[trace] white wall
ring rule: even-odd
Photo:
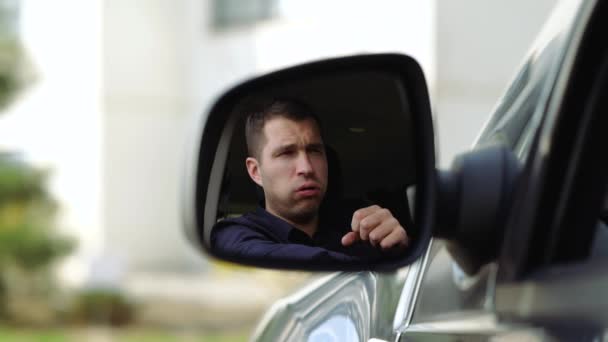
[[[408,54],[416,58],[420,62],[432,89],[435,77],[435,29],[435,1],[399,0],[373,0],[361,1],[339,0],[330,1],[312,0],[304,2],[297,0],[282,0],[281,5],[283,15],[269,24],[260,26],[256,31],[256,51],[259,68],[264,71],[323,58],[356,54],[396,52]]]
[[[120,0],[106,0],[104,10],[104,138],[103,162],[105,195],[103,208],[107,254],[125,261],[128,268],[140,270],[194,270],[204,268],[204,261],[186,241],[182,228],[180,187],[182,179],[187,137],[195,120],[220,90],[243,75],[250,73],[255,64],[249,31],[217,33],[209,26],[210,12],[206,1],[186,0],[177,1],[151,0],[124,1]]]

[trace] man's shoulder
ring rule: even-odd
[[[212,235],[222,232],[238,230],[250,231],[254,231],[260,228],[263,228],[260,223],[254,218],[252,214],[248,213],[240,216],[227,218],[221,220],[215,223],[212,229]]]
[[[274,239],[260,220],[257,220],[254,214],[249,213],[236,217],[227,218],[217,222],[213,227],[211,233],[211,237],[212,245],[216,247],[230,245],[246,241],[258,240],[273,241]]]
[[[247,213],[242,215],[233,217],[226,218],[219,221],[214,225],[214,229],[216,227],[221,227],[242,226],[251,226],[256,225],[256,224],[255,220],[253,220],[250,213]]]

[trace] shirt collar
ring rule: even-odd
[[[253,215],[260,221],[259,223],[267,230],[282,242],[287,243],[291,243],[296,242],[306,244],[312,243],[313,240],[326,238],[328,235],[337,234],[339,233],[336,231],[323,229],[324,223],[329,223],[324,219],[325,215],[320,210],[319,224],[316,233],[312,239],[305,233],[292,225],[283,219],[267,211],[264,207],[258,206]]]
[[[257,207],[255,212],[255,216],[262,220],[263,226],[268,229],[283,242],[285,243],[289,242],[289,235],[292,230],[297,228],[294,227],[286,221],[270,213],[262,207]]]

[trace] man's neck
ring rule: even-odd
[[[267,211],[275,216],[276,216],[287,222],[291,225],[300,230],[312,238],[317,230],[319,219],[317,214],[310,222],[302,223],[295,222],[291,220],[280,215],[270,208],[266,208]]]

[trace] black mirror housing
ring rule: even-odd
[[[203,121],[194,143],[193,161],[187,167],[184,190],[184,215],[186,232],[190,240],[196,247],[224,260],[259,267],[313,271],[353,271],[364,270],[389,271],[411,264],[423,254],[431,237],[434,214],[435,176],[434,136],[429,98],[425,77],[419,64],[409,56],[397,54],[372,54],[324,60],[288,68],[249,80],[229,90],[217,100]],[[217,250],[211,243],[212,230],[219,220],[248,212],[258,201],[264,203],[264,198],[255,193],[255,184],[247,177],[243,131],[244,113],[238,109],[255,99],[268,97],[294,98],[314,108],[320,118],[329,167],[329,183],[326,196],[321,205],[325,205],[330,192],[340,187],[340,198],[354,199],[388,208],[401,223],[410,237],[408,247],[402,252],[369,262],[333,262],[323,259],[300,262],[284,258],[249,257]],[[338,169],[345,171],[336,176],[331,173]],[[338,158],[331,158],[329,151],[337,153]]]

